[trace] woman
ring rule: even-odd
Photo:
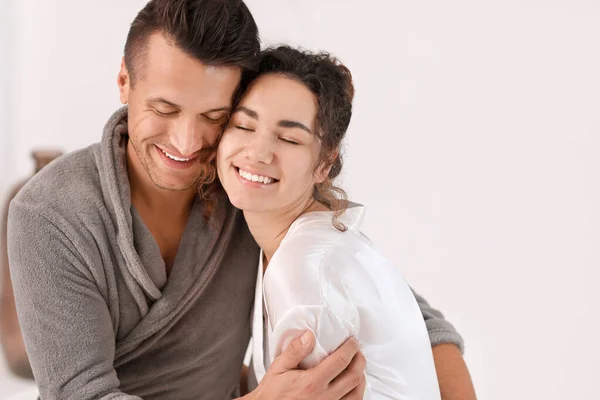
[[[271,363],[293,339],[306,330],[312,330],[317,340],[314,351],[303,363],[304,367],[313,367],[351,336],[356,338],[367,361],[367,387],[365,399],[412,399],[427,400],[440,398],[429,338],[417,303],[399,271],[381,256],[360,231],[364,207],[344,201],[344,192],[331,185],[341,170],[340,146],[350,122],[352,112],[353,86],[349,70],[327,54],[310,54],[284,46],[263,52],[259,71],[243,78],[241,97],[224,132],[217,154],[217,170],[220,181],[233,205],[242,210],[251,232],[262,250],[259,265],[253,324],[253,368],[259,382]]]

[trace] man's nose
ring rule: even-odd
[[[195,118],[182,118],[176,125],[174,130],[170,136],[171,145],[177,150],[182,157],[192,156],[206,146],[212,145],[210,135],[210,133],[205,131],[202,127],[199,121]]]

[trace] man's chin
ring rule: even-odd
[[[198,183],[198,179],[188,180],[184,181],[180,180],[171,180],[167,179],[153,178],[153,182],[156,187],[162,190],[176,192],[185,192],[189,191],[193,189],[197,189]]]
[[[178,184],[168,185],[162,184],[164,185],[155,185],[159,188],[163,190],[174,192],[188,192],[192,190],[193,189],[197,190],[197,185],[198,184],[194,183],[192,184],[188,184],[184,185]]]
[[[178,191],[182,192],[190,190],[198,186],[199,173],[196,169],[192,175],[191,170],[184,174],[180,173],[172,173],[173,171],[166,171],[160,170],[155,164],[154,167],[149,169],[149,175],[154,185],[160,189],[170,191]]]

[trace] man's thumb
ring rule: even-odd
[[[310,354],[313,349],[315,339],[313,333],[310,331],[306,331],[303,335],[293,340],[278,357],[274,361],[270,369],[274,369],[278,373],[283,373],[293,369],[297,369],[299,364]]]

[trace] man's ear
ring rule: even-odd
[[[131,88],[131,84],[130,75],[125,63],[124,56],[121,63],[121,68],[119,72],[117,82],[119,89],[119,94],[120,100],[122,104],[128,104]]]

